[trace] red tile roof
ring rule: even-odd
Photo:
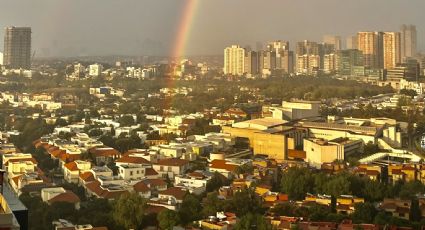
[[[79,177],[80,177],[80,179],[87,183],[88,182],[96,181],[95,180],[95,178],[92,172],[83,172],[85,173],[81,173]]]
[[[224,160],[213,160],[210,164],[210,168],[218,169],[222,169],[232,172],[230,171],[234,171],[238,166],[237,165],[229,164]]]
[[[172,196],[176,198],[178,200],[183,200],[183,199],[186,194],[188,192],[178,187],[171,187],[166,190],[162,191],[159,192],[160,195]]]
[[[56,202],[61,202],[76,203],[80,202],[80,198],[74,193],[71,191],[67,191],[64,193],[62,193],[54,197],[47,202],[51,204],[53,203]]]
[[[89,149],[89,153],[96,157],[102,156],[107,157],[116,157],[120,155],[120,152],[115,149],[107,147],[103,147],[99,148],[100,147],[96,147]]]
[[[77,171],[79,170],[76,163],[74,162],[70,162],[64,165],[68,170],[73,171]]]
[[[145,173],[146,176],[151,176],[158,175],[158,172],[156,171],[152,168],[146,168]]]
[[[186,165],[190,163],[188,162],[190,161],[181,159],[173,158],[166,158],[168,159],[163,159],[158,161],[156,164],[156,165],[173,166],[177,166],[181,167]]]
[[[144,182],[144,183],[148,185],[148,186],[152,188],[153,187],[165,186],[168,184],[162,179],[147,179],[142,181]]]
[[[150,190],[148,186],[142,181],[141,181],[137,183],[133,186],[135,191],[138,192],[142,192],[142,193],[146,192]]]
[[[141,157],[128,156],[124,156],[116,160],[116,162],[122,163],[126,163],[143,164],[151,164],[151,162]]]

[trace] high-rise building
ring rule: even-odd
[[[276,69],[276,52],[272,51],[264,51],[260,53],[260,71],[267,70],[271,71]]]
[[[337,61],[336,59],[337,64],[337,68],[338,72],[342,75],[353,75],[353,68],[356,66],[362,66],[364,62],[363,61],[363,56],[362,52],[356,49],[350,49],[346,50],[343,50],[337,51]]]
[[[292,73],[293,71],[293,52],[289,50],[289,42],[287,41],[283,41],[279,40],[277,41],[269,42],[267,46],[267,51],[271,51],[275,53],[276,57],[275,64],[275,69],[278,70],[283,70],[284,73]]]
[[[363,54],[364,65],[368,67],[375,68],[383,68],[383,33],[381,32],[358,32],[358,48]]]
[[[271,51],[275,51],[277,53],[284,50],[289,50],[289,43],[290,42],[286,41],[276,40],[278,41],[269,42],[267,46],[267,50]]]
[[[296,69],[298,74],[311,74],[308,72],[310,72],[309,57],[310,55],[317,56],[319,55],[319,46],[317,42],[310,41],[306,40],[305,40],[301,42],[297,42],[296,47]],[[320,57],[319,59],[319,63],[318,67],[320,68]]]
[[[103,66],[99,64],[93,64],[89,66],[89,76],[91,76],[95,77],[100,76],[102,71],[103,71]]]
[[[304,54],[313,55],[318,55],[319,53],[319,47],[317,42],[307,41],[309,40],[305,40],[301,42],[297,42],[296,47],[296,55],[306,55]]]
[[[336,71],[337,69],[337,55],[334,53],[330,53],[332,54],[328,54],[324,55],[324,66],[323,71],[326,73],[332,73]]]
[[[324,65],[325,55],[331,54],[336,52],[334,44],[323,43],[319,43],[321,44],[318,44],[318,53],[320,57],[320,69],[324,69]]]
[[[319,70],[320,66],[320,56],[318,55],[310,55],[306,54],[304,55],[298,55],[297,58],[297,73],[300,74],[305,74],[310,75],[315,73]]]
[[[17,68],[30,69],[31,65],[31,27],[5,27],[4,46],[4,65],[10,68]]]
[[[233,45],[230,47],[226,47],[224,50],[224,70],[223,68],[224,74],[225,74],[241,76],[244,74],[244,70],[245,66],[244,62],[245,58],[245,49],[237,45]]]
[[[416,55],[417,51],[417,35],[416,26],[412,25],[402,25],[401,28],[401,56],[404,57],[413,57]]]
[[[325,35],[323,38],[323,43],[330,44],[332,44],[334,46],[335,50],[340,50],[342,49],[342,45],[341,38],[340,36],[330,35]]]
[[[258,52],[254,51],[247,51],[246,50],[245,55],[244,66],[245,64],[244,71],[245,73],[253,75],[258,74],[259,67],[258,65],[259,61],[258,56]]]
[[[382,66],[386,69],[389,69],[394,68],[397,64],[401,62],[401,49],[400,38],[401,36],[399,32],[384,32],[383,35],[383,62],[384,66]]]
[[[281,69],[286,73],[293,73],[294,71],[294,58],[293,51],[285,50],[280,52],[280,69]]]
[[[358,49],[358,39],[357,35],[355,35],[347,37],[346,42],[346,49]]]

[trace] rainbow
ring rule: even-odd
[[[190,36],[189,36],[191,31],[190,30],[192,26],[194,16],[197,8],[199,4],[199,0],[185,0],[184,4],[183,9],[177,30],[177,35],[173,45],[171,58],[175,58],[179,61],[181,60],[182,56],[184,56],[187,43]]]
[[[185,56],[186,48],[189,39],[195,13],[199,4],[200,0],[184,0],[183,10],[180,16],[180,19],[177,26],[177,32],[172,48],[170,57],[173,62],[178,65]],[[176,79],[170,77],[166,79],[166,88],[174,88],[176,83]],[[171,103],[173,98],[166,98],[163,107],[167,109],[171,107]]]

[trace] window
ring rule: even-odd
[[[130,176],[133,176],[133,171],[130,171]]]

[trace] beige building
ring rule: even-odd
[[[398,32],[384,32],[383,35],[383,48],[384,68],[386,69],[390,69],[396,67],[397,64],[401,62],[401,50],[400,37],[400,33]]]
[[[245,49],[237,45],[233,45],[230,47],[228,47],[224,49],[224,74],[242,76],[244,73],[244,69],[245,65],[244,60],[245,62]]]
[[[323,42],[327,44],[330,44],[334,45],[335,50],[340,50],[342,49],[342,45],[341,38],[340,36],[330,35],[325,35],[323,38]]]
[[[304,139],[304,150],[306,153],[306,160],[312,167],[320,168],[323,163],[330,163],[336,160],[344,160],[346,156],[358,152],[362,151],[363,147],[363,141],[358,139],[357,140],[345,138],[339,138],[329,141],[322,139],[318,139],[310,138],[308,139]]]
[[[320,111],[321,102],[319,101],[283,101],[281,107],[270,107],[269,110],[271,111],[273,119],[294,120],[302,119],[306,118],[320,116],[319,109]]]
[[[383,66],[382,59],[383,61],[382,36],[382,32],[358,32],[357,36],[358,48],[359,50],[363,52],[364,61],[364,65],[367,66],[374,68],[382,68]]]
[[[315,73],[320,67],[320,56],[318,55],[309,55],[306,54],[302,55],[297,55],[297,74],[305,74],[309,75]]]
[[[284,161],[287,157],[288,149],[295,149],[295,147],[302,145],[302,140],[304,136],[304,131],[291,127],[286,127],[283,125],[287,122],[280,119],[266,118],[257,119],[236,123],[231,127],[223,126],[223,132],[229,134],[233,137],[241,138],[247,140],[255,155],[265,155],[272,159],[279,161]]]
[[[417,35],[416,26],[412,25],[402,25],[401,28],[401,57],[415,57],[417,53]]]
[[[332,54],[328,54],[324,55],[324,67],[323,71],[326,73],[332,73],[336,71],[337,69],[337,55],[334,53],[330,53]]]

